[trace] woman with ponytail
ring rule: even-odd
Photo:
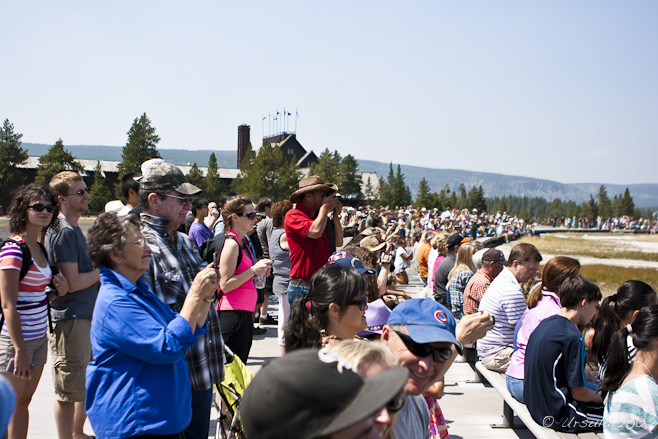
[[[359,272],[349,264],[343,265],[342,260],[346,263],[356,258],[343,258],[335,263],[326,265],[313,275],[310,282],[309,291],[298,299],[291,307],[289,319],[285,327],[284,338],[285,349],[286,353],[299,349],[310,348],[320,348],[341,340],[354,339],[357,333],[366,328],[365,310],[367,306],[366,281]]]
[[[542,320],[558,313],[561,308],[559,292],[559,287],[565,279],[580,274],[580,262],[574,258],[563,256],[556,256],[549,260],[544,267],[541,275],[542,281],[534,286],[527,298],[526,303],[528,308],[523,315],[520,328],[517,335],[517,349],[512,355],[506,374],[507,387],[513,397],[523,403],[524,364],[526,347],[531,334]]]
[[[600,375],[604,376],[606,359],[608,353],[608,347],[613,334],[633,322],[640,309],[646,306],[655,305],[657,297],[656,292],[652,287],[642,281],[630,280],[623,283],[619,288],[616,294],[606,297],[603,301],[594,328],[595,332],[592,341],[592,352],[596,357],[600,367]],[[634,348],[631,342],[629,346],[629,352],[634,356]]]
[[[636,315],[634,322],[625,326],[613,335],[607,355],[607,372],[599,387],[602,395],[606,395],[604,413],[604,432],[606,439],[623,438],[653,438],[658,424],[658,386],[655,381],[658,376],[658,306],[652,305],[641,309]],[[629,338],[637,351],[634,360],[629,359]]]

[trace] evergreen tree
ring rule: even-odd
[[[614,195],[612,202],[612,208],[613,216],[617,217],[620,216],[620,199],[621,198],[616,195]]]
[[[0,191],[0,203],[6,211],[11,201],[11,195],[15,189],[23,183],[23,174],[18,166],[25,163],[28,158],[28,152],[21,147],[22,143],[21,139],[23,135],[15,132],[13,124],[6,118],[3,125],[0,129],[0,187],[2,187],[2,191]]]
[[[256,155],[249,149],[241,164],[240,174],[233,183],[235,191],[250,196],[254,201],[266,196],[276,200],[286,199],[298,188],[298,184],[301,177],[296,164],[288,161],[279,146],[272,147],[269,143],[265,142]]]
[[[388,175],[386,179],[380,178],[379,182],[380,192],[380,204],[383,206],[389,206],[393,208],[395,183],[395,176],[391,162],[389,165],[389,171]]]
[[[595,221],[598,216],[599,212],[598,207],[592,195],[593,194],[590,194],[590,198],[586,205],[585,210],[586,214],[585,216],[591,221]]]
[[[411,193],[409,187],[405,183],[405,178],[404,174],[402,174],[400,165],[398,165],[395,176],[391,185],[392,189],[392,198],[391,202],[390,207],[393,208],[397,206],[407,206],[411,204]]]
[[[598,192],[597,196],[597,200],[599,209],[599,214],[605,218],[611,217],[612,213],[612,205],[604,185],[601,185]]]
[[[194,185],[205,191],[204,186],[204,178],[199,168],[196,163],[195,162],[186,176],[186,178],[189,183]],[[215,166],[216,164],[216,158],[215,160]]]
[[[358,163],[352,155],[350,153],[342,159],[339,169],[339,176],[337,183],[340,193],[345,195],[356,194],[361,194],[361,182],[362,180],[361,176],[358,172]]]
[[[151,122],[145,113],[138,118],[135,118],[131,127],[127,133],[128,137],[127,142],[122,151],[122,160],[117,166],[119,173],[119,182],[124,174],[140,171],[141,164],[145,161],[154,158],[159,158],[161,157],[156,148],[161,138],[155,132],[155,128],[151,126]]]
[[[427,207],[428,209],[430,206],[430,199],[429,201],[430,193],[430,189],[427,181],[424,176],[419,183],[418,191],[416,199],[414,206],[417,208]]]
[[[40,185],[47,185],[55,174],[66,170],[71,170],[80,172],[84,171],[82,165],[76,161],[74,156],[68,151],[64,147],[61,137],[54,145],[50,147],[47,153],[39,158],[39,162],[36,175],[35,184]]]
[[[378,195],[371,181],[371,177],[368,177],[367,180],[365,187],[365,191],[364,196],[367,203],[373,203],[379,199]]]
[[[464,184],[463,183],[459,185],[458,190],[458,198],[457,200],[459,209],[469,208],[468,203],[468,201],[467,192]]]
[[[635,212],[635,206],[632,198],[629,191],[628,186],[625,190],[620,202],[619,210],[621,215],[626,216],[633,216]]]
[[[90,189],[90,195],[89,206],[92,211],[103,211],[106,203],[112,200],[112,193],[106,184],[106,180],[103,176],[100,161],[98,161],[96,166],[94,169],[94,179]]]
[[[202,184],[204,192],[203,195],[208,201],[214,201],[219,204],[222,196],[222,185],[219,176],[216,156],[214,152],[212,152],[209,158],[207,174],[203,180]],[[244,158],[248,158],[246,154]],[[243,159],[243,165],[245,162]]]
[[[447,202],[447,207],[451,208],[452,209],[458,208],[458,201],[457,196],[455,191],[452,191],[449,196]]]
[[[482,186],[481,185],[478,187],[473,186],[469,192],[468,199],[468,204],[471,209],[476,209],[481,212],[486,210],[486,203]]]
[[[508,208],[504,198],[501,198],[496,207],[496,211],[501,213],[507,212]]]
[[[341,178],[340,176],[341,156],[336,150],[332,153],[326,148],[320,155],[317,162],[311,164],[310,171],[310,175],[317,175],[326,183],[338,183]]]

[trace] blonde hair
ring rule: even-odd
[[[466,270],[475,271],[475,267],[472,260],[473,252],[473,246],[469,244],[465,244],[460,246],[457,256],[456,260],[455,265],[449,273],[448,278],[449,283],[455,275],[461,271]]]
[[[443,231],[438,233],[432,238],[431,243],[432,248],[439,250],[442,246],[446,246],[447,242],[447,238],[451,235],[447,232]]]
[[[372,342],[360,340],[346,340],[327,347],[330,351],[340,356],[357,368],[359,375],[363,377],[366,373],[369,367],[374,364],[382,364],[390,368],[394,368],[399,366],[399,362],[395,353],[381,342],[376,341]]]
[[[78,172],[72,171],[62,171],[53,176],[49,184],[50,189],[56,197],[61,195],[62,196],[67,195],[70,187],[70,183],[77,181],[83,181],[82,176]]]

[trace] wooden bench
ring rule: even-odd
[[[591,433],[583,433],[575,434],[559,432],[538,424],[534,420],[525,405],[514,399],[507,388],[505,375],[485,368],[479,360],[475,365],[478,374],[482,377],[502,396],[504,401],[503,412],[503,423],[502,427],[513,428],[514,414],[522,421],[526,428],[532,432],[537,439],[594,439],[603,438],[603,434]]]

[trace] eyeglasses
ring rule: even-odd
[[[428,344],[423,344],[415,342],[411,337],[396,330],[393,330],[400,338],[411,353],[416,356],[421,357],[426,357],[431,354],[434,361],[438,363],[440,362],[444,362],[450,359],[453,353],[452,348],[437,348],[433,347]]]
[[[185,204],[191,204],[194,199],[195,198],[190,196],[186,197],[182,197],[175,195],[166,193],[162,195],[164,195],[168,197],[174,198],[182,201],[184,205]]]
[[[39,203],[35,203],[35,204],[27,206],[28,208],[32,209],[36,212],[39,213],[45,210],[49,213],[51,213],[55,211],[55,207],[51,204],[43,205],[45,204]]]
[[[528,264],[524,264],[525,269],[535,274],[537,274],[539,272],[539,268],[537,268],[529,267]]]
[[[124,244],[136,244],[143,248],[146,246],[146,240],[142,237],[133,242],[127,242]]]
[[[367,296],[363,296],[358,300],[354,300],[350,302],[350,306],[355,305],[353,306],[358,306],[361,311],[365,311],[367,307],[368,300]]]
[[[83,188],[85,189],[81,189],[71,194],[66,194],[66,196],[74,196],[72,195],[82,196],[86,193],[90,193],[90,188],[88,187]]]
[[[256,218],[257,214],[256,212],[249,212],[251,213],[243,214],[237,214],[235,215],[246,217],[250,220],[252,220]]]
[[[399,411],[403,408],[406,399],[404,393],[405,392],[400,392],[390,400],[385,406],[385,407],[389,413],[395,413]]]

